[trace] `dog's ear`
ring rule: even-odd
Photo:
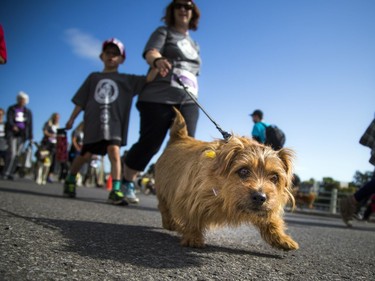
[[[293,150],[287,148],[283,148],[277,152],[280,159],[282,160],[287,177],[286,187],[286,191],[290,200],[292,203],[293,209],[295,205],[294,195],[293,197],[292,192],[293,169],[293,161],[295,157],[295,154]]]
[[[284,165],[285,170],[288,176],[288,178],[292,179],[293,173],[293,161],[295,157],[295,154],[293,150],[286,148],[284,148],[280,150],[279,149],[278,154],[279,158],[281,159]]]

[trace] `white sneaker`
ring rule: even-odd
[[[132,182],[129,182],[125,183],[126,192],[125,193],[125,199],[128,203],[135,204],[139,203],[139,199],[140,198],[136,197],[135,192],[134,183]]]

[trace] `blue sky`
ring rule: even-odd
[[[351,181],[356,170],[363,171],[373,171],[373,166],[369,162],[370,150],[358,143],[360,137],[374,117],[375,107],[375,16],[375,0],[249,0],[227,1],[195,0],[202,13],[199,29],[190,35],[200,44],[203,63],[200,78],[200,102],[223,129],[241,135],[250,135],[253,124],[248,114],[258,108],[264,111],[266,122],[276,124],[285,131],[287,138],[286,146],[293,148],[296,152],[296,172],[304,181],[313,178],[319,180],[328,176],[340,181]],[[42,126],[54,111],[61,114],[61,126],[65,124],[73,108],[71,98],[89,73],[103,69],[98,57],[102,40],[112,37],[118,37],[126,46],[127,60],[120,68],[120,72],[145,74],[147,66],[141,55],[144,46],[152,31],[161,24],[160,20],[169,1],[163,0],[124,0],[112,1],[82,0],[76,1],[64,0],[2,0],[0,14],[0,22],[4,28],[8,51],[8,64],[0,66],[0,107],[6,108],[13,103],[18,92],[22,90],[30,95],[30,107],[34,114],[34,133],[36,142],[42,138]],[[209,141],[222,135],[201,111],[196,138]],[[139,115],[133,104],[127,149],[138,139]],[[75,125],[81,120],[82,115],[77,118]]]

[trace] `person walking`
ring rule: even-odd
[[[5,117],[5,112],[3,108],[0,108],[0,173],[1,175],[5,164],[7,149],[8,147],[6,137],[4,115]]]
[[[25,92],[20,91],[17,96],[17,103],[9,107],[7,111],[6,131],[6,135],[8,146],[6,161],[2,177],[4,179],[13,180],[15,171],[16,171],[18,159],[21,153],[26,141],[32,142],[33,138],[33,132],[32,113],[30,109],[26,107],[29,101],[29,97]]]
[[[152,158],[159,150],[166,136],[175,115],[173,107],[178,107],[186,121],[189,136],[194,137],[199,114],[199,109],[191,98],[187,96],[184,90],[175,80],[175,76],[180,77],[191,93],[198,97],[198,84],[197,79],[200,69],[201,61],[198,44],[190,36],[189,30],[197,30],[200,17],[200,12],[195,2],[188,0],[174,0],[167,6],[163,19],[165,25],[157,28],[151,35],[144,49],[143,55],[151,69],[158,69],[158,74],[154,80],[146,85],[138,97],[137,108],[140,114],[140,135],[138,141],[130,148],[125,159],[124,182],[127,200],[131,203],[139,203],[134,191],[134,183],[138,174],[144,170]]]
[[[72,128],[74,121],[80,112],[84,110],[84,133],[83,146],[80,154],[74,160],[64,184],[64,195],[72,198],[76,196],[76,176],[83,164],[87,163],[91,158],[93,154],[98,155],[103,155],[108,154],[111,165],[111,175],[113,179],[113,188],[109,195],[108,202],[117,205],[122,205],[126,204],[123,193],[121,191],[121,175],[120,146],[126,145],[129,117],[133,96],[140,92],[144,86],[146,81],[146,77],[139,75],[122,74],[118,73],[118,68],[126,59],[124,44],[116,38],[112,38],[103,42],[100,58],[104,65],[103,71],[91,73],[74,96],[72,100],[75,106],[65,127],[68,130]]]
[[[368,201],[371,196],[375,193],[375,171],[370,181],[364,185],[352,195],[345,197],[340,200],[340,211],[342,218],[344,222],[348,227],[352,227],[352,223],[353,217],[355,213],[360,202]],[[371,149],[371,156],[369,162],[373,165],[375,165],[375,119],[373,119],[363,135],[361,137],[359,143]]]
[[[82,120],[76,127],[73,131],[71,135],[71,143],[68,155],[68,157],[70,165],[72,164],[76,156],[79,155],[82,149],[83,144],[84,132],[84,123]]]
[[[357,209],[359,203],[369,199],[374,193],[375,195],[375,177],[371,177],[373,178],[352,195],[345,197],[340,200],[340,213],[342,218],[344,222],[348,227],[352,227],[352,223],[354,215]]]
[[[266,127],[270,126],[269,125],[269,124],[262,122],[263,118],[263,113],[261,110],[257,109],[251,114],[249,115],[251,116],[254,123],[253,128],[251,134],[253,138],[259,142],[264,144],[266,141]]]
[[[57,113],[53,113],[47,122],[44,124],[43,129],[43,134],[44,136],[42,140],[42,146],[46,148],[49,152],[49,156],[51,160],[51,164],[48,175],[47,180],[47,182],[52,182],[52,176],[55,171],[56,167],[56,153],[57,135],[57,131],[59,127],[59,125],[60,115]]]

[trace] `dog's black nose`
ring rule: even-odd
[[[260,206],[264,204],[266,200],[267,199],[265,194],[261,192],[255,192],[251,194],[251,197],[252,203],[258,206]]]

